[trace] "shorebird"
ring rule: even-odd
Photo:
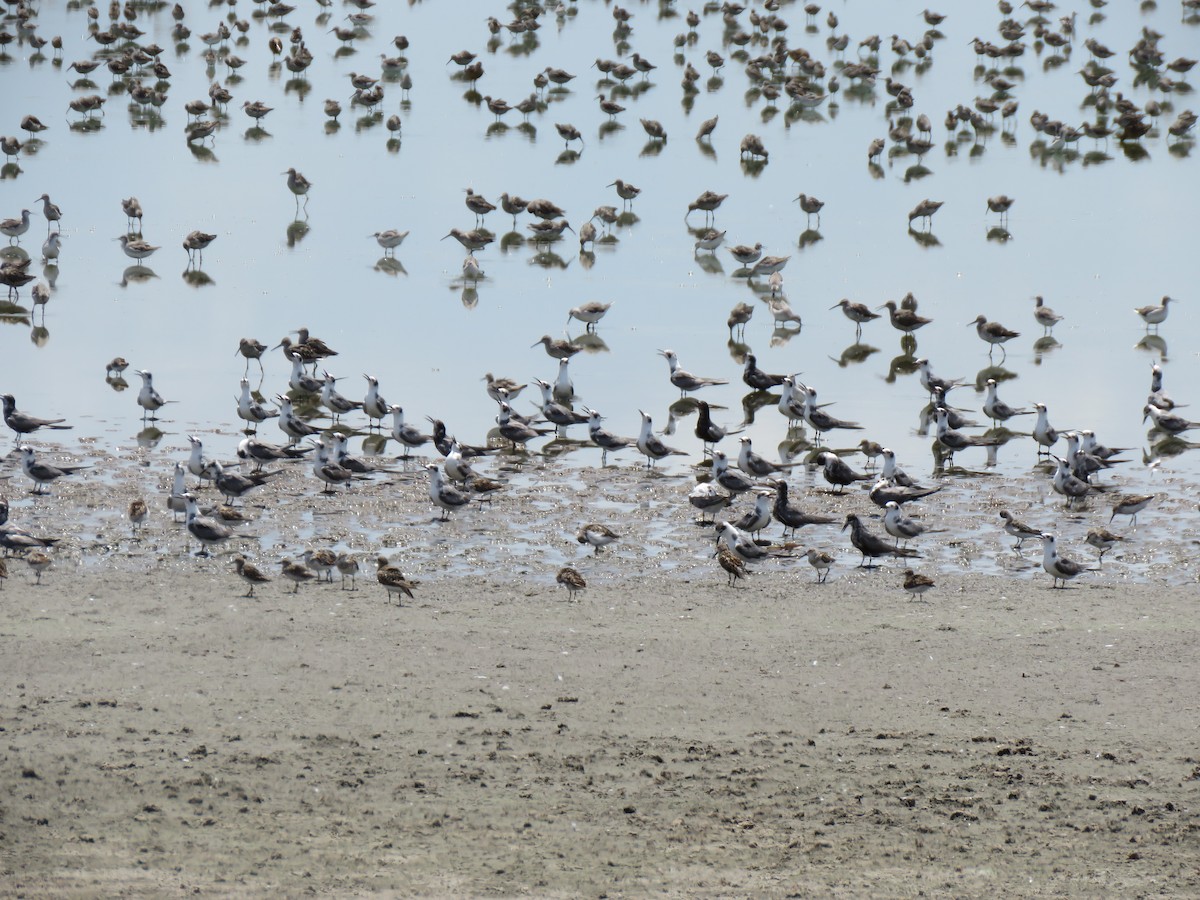
[[[1085,542],[1098,550],[1098,564],[1102,565],[1103,556],[1118,543],[1127,540],[1122,536],[1118,535],[1102,527],[1094,527],[1088,530]]]
[[[1059,555],[1056,546],[1056,536],[1052,533],[1043,533],[1041,537],[1043,545],[1043,569],[1052,576],[1052,588],[1061,587],[1065,588],[1066,581],[1075,577],[1085,570],[1079,563],[1071,559]]]
[[[298,593],[299,585],[317,578],[314,572],[304,565],[285,557],[281,562],[281,576],[292,582],[294,586],[292,593]]]
[[[203,257],[203,252],[218,236],[214,234],[209,234],[199,230],[193,230],[183,239],[182,246],[187,252],[190,260],[198,260],[202,265]]]
[[[450,232],[442,238],[454,237],[465,249],[472,253],[483,249],[495,240],[494,236],[484,230],[472,230],[465,232],[453,227]]]
[[[635,186],[618,179],[606,186],[615,187],[619,197],[623,200],[625,205],[631,206],[634,199],[641,193],[641,189]]]
[[[602,93],[597,96],[600,110],[608,116],[610,120],[614,120],[619,113],[625,111],[626,107],[612,100],[606,98],[606,95]]]
[[[1172,298],[1168,296],[1164,296],[1160,304],[1155,305],[1153,304],[1140,307],[1134,310],[1142,319],[1146,324],[1148,330],[1153,325],[1157,331],[1157,326],[1161,324],[1167,318],[1168,312],[1168,306],[1170,302],[1177,302],[1176,298]]]
[[[849,528],[851,532],[850,538],[851,544],[863,554],[859,567],[874,568],[874,563],[867,564],[868,556],[873,560],[882,556],[903,557],[916,557],[920,555],[916,551],[908,548],[900,548],[869,531],[856,514],[850,513],[846,517],[842,532]]]
[[[896,330],[909,334],[930,323],[932,319],[924,317],[916,313],[915,309],[900,307],[893,301],[889,300],[878,309],[888,309],[891,323]]]
[[[589,301],[581,305],[571,308],[569,312],[568,325],[571,319],[575,319],[585,323],[588,331],[595,330],[595,327],[611,307],[613,303],[603,303],[599,301]]]
[[[239,341],[239,347],[237,353],[241,355],[247,360],[246,367],[248,371],[248,365],[250,360],[258,361],[261,371],[262,367],[261,358],[264,352],[268,350],[267,346],[256,339],[250,338],[241,338]]]
[[[322,580],[322,575],[327,582],[332,583],[332,572],[336,565],[337,555],[332,551],[324,548],[315,550],[310,548],[304,551],[303,556],[306,565],[317,577],[318,582]]]
[[[1002,221],[1006,218],[1008,211],[1016,200],[1003,194],[987,198],[987,209],[992,212],[999,213]]]
[[[186,527],[188,531],[201,545],[201,552],[197,555],[210,556],[209,548],[218,546],[234,536],[232,529],[212,518],[200,516],[195,495],[189,492],[183,495],[186,505]]]
[[[829,309],[841,308],[845,316],[856,324],[856,336],[861,335],[862,324],[880,317],[878,313],[871,311],[866,305],[844,298]]]
[[[389,603],[394,592],[399,605],[403,605],[401,594],[407,595],[410,599],[414,599],[413,588],[419,586],[417,582],[408,580],[400,569],[390,564],[386,556],[380,555],[376,560],[376,574],[377,582],[386,588]]]
[[[237,575],[250,587],[244,596],[248,598],[253,597],[256,586],[269,583],[272,579],[241,555],[236,555],[233,560]]]
[[[651,417],[643,411],[639,410],[642,420],[641,430],[636,442],[637,448],[647,459],[647,468],[651,467],[654,463],[669,456],[676,455],[687,455],[684,451],[669,447],[653,434]]]
[[[272,111],[274,107],[269,107],[264,102],[257,101],[246,101],[242,104],[242,108],[247,115],[258,122]]]
[[[1018,540],[1013,549],[1020,550],[1025,540],[1034,539],[1040,539],[1042,535],[1041,531],[1016,518],[1007,510],[1001,510],[999,514],[1004,521],[1004,530]]]
[[[60,424],[66,419],[45,419],[32,416],[16,410],[14,397],[10,394],[0,395],[0,401],[3,405],[3,418],[6,425],[18,434],[28,434],[43,428],[54,430],[70,430],[73,426]]]
[[[538,218],[545,220],[550,220],[564,217],[566,212],[562,208],[550,201],[545,199],[537,199],[529,201],[526,205],[526,211],[530,214]]]
[[[25,560],[30,569],[34,570],[35,578],[35,584],[40,585],[41,578],[43,573],[52,566],[52,558],[44,552],[38,551],[31,551],[26,554]]]
[[[449,511],[455,511],[464,507],[470,502],[470,498],[451,485],[444,483],[440,468],[435,464],[431,463],[424,466],[429,475],[429,494],[432,501],[443,510],[440,517],[444,520],[449,519]]]
[[[49,484],[61,477],[72,475],[89,467],[83,466],[64,466],[58,467],[40,462],[36,459],[34,449],[27,445],[21,445],[19,449],[21,456],[21,465],[23,473],[35,483],[34,493],[41,494],[43,485]]]
[[[668,360],[670,371],[670,382],[681,391],[681,396],[689,392],[698,390],[704,387],[729,384],[727,381],[696,376],[679,366],[677,356],[673,350],[667,349],[661,349],[657,352]]]
[[[765,275],[769,276],[779,272],[786,266],[790,258],[790,256],[765,256],[760,258],[751,269],[750,273],[750,277],[760,276]]]
[[[752,247],[745,245],[738,245],[728,248],[732,256],[744,267],[749,267],[758,261],[762,255],[762,243],[757,243]]]
[[[384,249],[384,256],[394,256],[395,249],[400,246],[408,235],[409,231],[405,231],[401,232],[395,229],[388,229],[383,231],[373,233],[370,237],[374,237],[380,247]]]
[[[809,565],[813,568],[817,575],[817,584],[824,584],[827,580],[828,575],[834,563],[834,557],[830,553],[813,548],[808,548],[805,552]]]
[[[990,345],[989,354],[994,346],[1003,344],[1012,338],[1020,336],[1019,333],[1006,328],[997,321],[988,321],[984,315],[980,314],[972,322],[966,323],[968,327],[974,325],[979,337]]]
[[[806,213],[806,215],[810,220],[812,215],[816,215],[818,228],[820,227],[820,211],[826,203],[816,198],[800,193],[794,202],[799,202],[802,210]]]
[[[567,590],[569,598],[573,598],[576,593],[583,590],[587,587],[586,579],[575,569],[569,566],[560,568],[556,576],[556,583],[565,587]]]
[[[1156,499],[1157,495],[1124,494],[1117,497],[1113,503],[1110,523],[1119,515],[1131,517],[1131,526],[1136,528],[1136,515]]]
[[[712,253],[724,242],[726,231],[719,232],[714,229],[709,229],[699,238],[695,242],[693,251],[697,253],[702,250]]]
[[[123,251],[129,258],[139,261],[146,259],[159,249],[159,246],[152,245],[143,240],[137,239],[132,239],[126,234],[114,239],[121,243]]]
[[[564,146],[569,146],[570,142],[577,140],[583,143],[582,133],[575,127],[568,123],[555,123],[555,128],[559,135],[564,141]]]
[[[945,201],[934,201],[926,199],[920,202],[908,215],[908,221],[910,225],[914,219],[925,219],[930,225],[932,217],[943,205]]]
[[[591,523],[582,527],[576,535],[576,539],[579,544],[588,544],[594,548],[594,556],[604,547],[620,539],[620,535],[605,525],[597,523]]]
[[[20,214],[19,218],[10,218],[0,221],[0,233],[10,238],[10,243],[16,242],[18,238],[26,232],[29,228],[31,212],[27,209],[23,209]]]
[[[145,522],[148,516],[148,508],[146,502],[142,499],[138,498],[131,501],[127,510],[127,515],[130,522],[132,535],[135,537],[142,526]]]
[[[746,562],[735,552],[723,546],[718,548],[715,555],[719,565],[728,575],[728,584],[731,588],[737,580],[746,578],[750,573],[747,568]]]
[[[357,559],[353,556],[345,552],[339,552],[336,557],[335,564],[340,576],[341,589],[345,590],[345,583],[348,577],[351,583],[350,591],[356,591],[356,577],[360,570],[360,565]]]
[[[711,136],[715,130],[719,120],[719,116],[715,116],[711,118],[704,120],[701,124],[697,132],[695,139],[701,141]]]
[[[706,213],[706,220],[713,216],[715,212],[721,205],[728,196],[728,194],[719,194],[710,190],[706,190],[694,201],[688,205],[688,211],[685,215],[685,220],[692,211],[701,210]],[[715,249],[706,247],[705,249]]]
[[[306,208],[308,200],[308,194],[311,187],[312,183],[294,168],[290,167],[286,172],[280,173],[288,176],[287,183],[288,189],[295,195],[298,208],[301,202],[299,197],[304,197],[303,205]]]
[[[656,140],[666,143],[667,139],[667,134],[662,124],[657,120],[653,120],[641,118],[640,123],[646,133],[652,141]]]
[[[548,355],[556,359],[564,359],[569,358],[580,352],[581,348],[569,340],[551,338],[548,334],[539,339],[530,348],[543,345]]]
[[[62,212],[59,206],[52,202],[48,194],[44,193],[38,199],[43,205],[43,214],[47,222],[47,232],[49,233],[52,224],[58,223],[57,229],[61,229],[61,224]],[[33,119],[40,127],[36,130],[42,130],[47,126],[41,126],[41,123],[37,121],[36,117],[28,116],[25,119]],[[25,127],[24,120],[21,127]]]
[[[916,573],[911,569],[906,569],[903,574],[904,578],[902,585],[903,589],[912,596],[920,596],[935,586],[934,580],[928,576]]]

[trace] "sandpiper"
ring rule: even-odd
[[[1110,523],[1119,515],[1131,517],[1131,526],[1136,528],[1136,515],[1156,499],[1157,495],[1125,494],[1117,497],[1113,502]]]
[[[714,229],[710,229],[695,241],[694,248],[696,253],[703,250],[713,253],[724,242],[726,231],[719,232]]]
[[[606,186],[616,188],[618,196],[628,205],[632,205],[632,201],[640,194],[641,190],[633,185],[625,182],[620,179],[618,179]]]
[[[1007,341],[1021,334],[1006,328],[997,321],[988,321],[984,315],[980,314],[972,322],[967,323],[968,327],[974,325],[976,329],[978,336],[992,347],[1003,344]]]
[[[596,301],[589,301],[569,310],[568,325],[571,319],[576,319],[586,324],[586,330],[590,331],[594,330],[597,324],[606,314],[613,304]]]
[[[575,569],[568,566],[560,569],[556,576],[556,583],[565,587],[567,590],[569,598],[573,598],[576,593],[583,590],[587,587],[586,579]]]
[[[324,548],[314,550],[310,548],[304,551],[303,556],[306,565],[317,577],[317,581],[325,580],[332,584],[332,572],[336,565],[337,554],[332,551]]]
[[[292,582],[294,586],[292,593],[298,593],[300,584],[313,580],[317,575],[304,565],[285,557],[281,562],[281,576]]]
[[[762,244],[757,242],[754,246],[738,245],[728,248],[731,254],[737,262],[741,263],[744,267],[749,267],[760,259],[762,255]]]
[[[715,212],[727,198],[729,194],[720,194],[707,189],[694,201],[688,205],[688,211],[685,215],[685,220],[692,211],[701,210],[706,213],[706,220],[712,217]]]
[[[718,548],[715,555],[720,566],[728,575],[728,585],[732,587],[737,580],[746,578],[750,573],[747,568],[746,562],[735,552],[723,546]]]
[[[408,235],[409,231],[405,231],[401,232],[395,229],[388,229],[383,231],[373,233],[370,237],[374,237],[380,247],[384,249],[384,256],[394,256],[395,249],[400,246]]]
[[[1160,304],[1153,304],[1140,307],[1134,310],[1143,320],[1146,324],[1148,330],[1153,325],[1157,331],[1157,326],[1161,324],[1167,318],[1168,312],[1168,304],[1171,302],[1178,302],[1176,298],[1172,298],[1168,296],[1164,296]]]
[[[1085,570],[1078,562],[1058,554],[1056,543],[1056,536],[1052,533],[1043,533],[1041,537],[1043,544],[1043,568],[1047,573],[1052,575],[1052,588],[1062,587],[1066,587],[1066,581],[1075,577]]]
[[[607,526],[597,523],[591,523],[582,527],[576,535],[576,539],[579,544],[588,544],[594,548],[594,555],[598,554],[602,548],[620,539],[620,535]]]
[[[1042,531],[1033,527],[1018,519],[1007,510],[1001,510],[999,514],[1004,521],[1004,530],[1018,540],[1013,549],[1020,550],[1025,540],[1042,538]]]
[[[244,596],[249,598],[254,596],[255,587],[262,584],[269,583],[272,579],[264,573],[256,566],[241,555],[236,555],[233,561],[237,574],[249,587],[248,591]]]
[[[14,242],[29,229],[31,212],[27,209],[23,209],[20,214],[19,218],[10,218],[0,221],[0,233],[10,238],[10,243]]]
[[[895,302],[889,300],[879,308],[888,310],[891,323],[897,330],[909,334],[930,323],[932,319],[924,317],[916,313],[914,308],[898,307]]]
[[[835,561],[833,556],[828,552],[819,550],[815,548],[808,548],[805,552],[806,557],[809,564],[817,574],[817,584],[823,584],[827,581],[828,575]]]
[[[992,212],[999,213],[1002,221],[1006,218],[1009,210],[1016,200],[1003,194],[987,198],[987,209]]]
[[[123,251],[129,258],[140,261],[148,258],[160,248],[140,239],[132,239],[126,234],[114,239],[121,243]]]
[[[43,205],[43,214],[47,222],[47,229],[49,234],[51,224],[56,224],[56,228],[61,228],[61,224],[62,212],[59,206],[52,202],[48,194],[44,193],[38,199]],[[27,119],[33,119],[40,127],[36,130],[42,130],[47,126],[41,126],[41,122],[37,122],[36,117],[28,116]],[[22,127],[24,127],[24,121]]]
[[[51,557],[45,553],[40,551],[30,551],[25,555],[25,560],[30,569],[34,570],[35,578],[35,584],[40,585],[42,574],[51,567],[53,562]]]
[[[911,569],[906,569],[903,574],[904,579],[902,585],[903,589],[912,596],[920,596],[935,586],[934,580],[928,576],[916,573]]]
[[[137,533],[144,524],[148,516],[148,507],[145,501],[141,497],[131,501],[127,510],[127,516],[130,522],[132,535],[136,537]]]
[[[856,335],[861,335],[861,325],[879,317],[878,313],[871,311],[866,305],[844,298],[829,309],[841,308],[845,316],[856,324]]]
[[[291,167],[283,173],[288,176],[287,183],[288,189],[295,195],[297,204],[300,205],[300,197],[304,197],[303,205],[307,207],[308,195],[312,183],[294,168]]]
[[[360,565],[358,561],[354,556],[344,552],[339,552],[336,557],[335,564],[340,576],[342,590],[346,589],[345,584],[348,577],[351,584],[350,591],[356,591],[356,577],[360,570]]]
[[[530,347],[532,348],[540,344],[544,346],[547,354],[556,359],[564,359],[576,355],[582,348],[575,344],[571,340],[553,338],[548,335],[544,335]]]
[[[818,229],[820,226],[820,212],[825,203],[815,197],[812,197],[804,193],[800,193],[794,202],[799,202],[807,217],[811,220],[811,216],[816,215]]]
[[[924,219],[927,223],[931,224],[932,217],[943,205],[945,201],[934,201],[926,199],[918,203],[916,207],[908,213],[908,220],[911,226],[913,219]]]
[[[410,599],[414,599],[413,589],[418,583],[407,579],[404,574],[398,567],[392,566],[386,556],[380,555],[376,560],[376,576],[378,583],[385,587],[389,603],[394,592],[397,598],[399,605],[403,605],[400,594],[407,595]]]
[[[1103,556],[1117,544],[1126,540],[1123,536],[1118,535],[1103,527],[1094,527],[1089,529],[1085,540],[1087,544],[1097,549],[1098,553],[1098,564],[1102,565]]]

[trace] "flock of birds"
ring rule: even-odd
[[[378,378],[369,375],[363,400],[345,396],[323,365],[336,351],[303,328],[271,348],[249,337],[238,344],[247,366],[279,348],[291,367],[287,390],[275,393],[275,407],[243,377],[237,415],[247,425],[235,467],[210,458],[194,437],[188,462],[177,464],[167,503],[205,554],[239,539],[237,499],[267,487],[280,470],[262,471],[268,463],[307,465],[324,493],[345,490],[387,467],[351,454],[347,435],[361,432],[341,419],[365,414],[368,433],[379,428],[410,454],[436,446],[439,461],[422,464],[431,501],[443,518],[502,492],[506,485],[476,471],[478,459],[587,426],[588,441],[606,455],[633,448],[651,465],[685,453],[668,445],[644,411],[636,438],[608,431],[600,412],[578,405],[568,363],[585,342],[546,335],[536,342],[559,366],[555,380],[537,380],[542,402],[524,414],[514,405],[528,384],[485,375],[498,414],[487,444],[461,444],[435,419],[428,435],[405,419],[403,407],[384,402]],[[896,465],[895,454],[877,442],[863,439],[856,448],[867,464],[856,469],[826,443],[827,437],[863,426],[833,415],[800,373],[767,373],[747,354],[742,379],[752,393],[745,422],[724,428],[713,421],[710,405],[690,395],[729,382],[684,369],[676,352],[663,348],[670,383],[696,414],[695,434],[705,447],[701,481],[687,499],[703,516],[717,516],[745,495],[754,498],[753,509],[715,521],[715,560],[732,585],[768,558],[803,555],[823,583],[836,561],[832,548],[796,544],[797,528],[838,524],[839,518],[810,512],[789,498],[787,476],[794,466],[818,467],[834,493],[865,482],[887,537],[873,531],[865,515],[849,511],[839,522],[866,567],[883,558],[916,559],[920,551],[908,544],[935,529],[903,510],[942,489],[918,484]],[[796,43],[776,1],[757,8],[709,4],[703,14],[722,18],[724,49],[703,54],[714,79],[736,61],[762,104],[787,103],[789,117],[877,89],[883,40],[875,34],[857,41],[858,57],[843,56],[851,42],[832,11],[825,16],[827,61]],[[911,359],[931,400],[922,418],[934,431],[934,456],[943,464],[976,447],[988,452],[1023,435],[1004,425],[1016,416],[1037,416],[1030,436],[1049,463],[1051,485],[1071,509],[1108,490],[1100,475],[1124,460],[1089,431],[1055,432],[1044,404],[1026,410],[1005,405],[990,379],[983,411],[993,426],[984,433],[947,399],[962,382],[937,376],[929,360]],[[1165,57],[1161,35],[1145,28],[1126,54],[1136,84],[1150,83],[1165,99],[1138,106],[1117,91],[1112,50],[1087,38],[1088,60],[1080,72],[1096,117],[1076,126],[1035,111],[1029,116],[1041,153],[1068,157],[1081,139],[1135,145],[1158,134],[1157,125],[1196,59]],[[998,67],[1032,49],[1066,59],[1078,40],[1074,13],[1053,20],[1050,0],[1027,0],[1032,17],[1019,23],[1009,2],[1000,0],[999,42],[974,38],[988,93],[946,112],[943,125],[953,135],[969,130],[978,138],[1016,125],[1018,85]],[[464,200],[475,227],[448,232],[468,252],[461,271],[468,282],[484,277],[477,254],[497,239],[483,224],[489,214],[529,215],[534,245],[550,244],[572,231],[582,253],[628,216],[642,189],[618,178],[609,184],[618,199],[572,227],[557,203],[501,194],[494,203],[467,186]],[[113,1],[102,29],[100,7],[85,7],[97,53],[69,64],[84,79],[103,64],[138,108],[151,111],[167,104],[171,73],[136,23],[158,11]],[[865,150],[872,168],[884,153],[923,159],[935,146],[930,115],[914,113],[917,91],[899,80],[906,66],[933,66],[944,16],[925,10],[926,29],[913,41],[892,35],[893,75],[886,75],[888,130]],[[624,60],[595,60],[605,89],[594,98],[608,128],[615,125],[659,66],[632,49],[635,13],[614,4],[615,40]],[[547,91],[568,94],[576,75],[552,66],[535,73],[528,98],[513,104],[475,90],[485,73],[479,54],[463,49],[446,63],[498,121],[514,111],[525,118],[548,111]],[[764,279],[763,297],[777,325],[800,321],[782,291],[788,256],[765,255],[758,244],[726,247],[748,280]],[[315,58],[300,26],[282,25],[295,8],[280,2],[258,7],[252,17],[270,22],[270,59],[302,80]],[[414,85],[405,55],[409,38],[396,35],[397,56],[382,55],[379,76],[350,73],[351,103],[376,115],[393,83],[405,98]],[[335,569],[352,590],[361,564],[352,553],[309,548],[301,561],[283,558],[278,576],[294,586],[332,578]],[[554,7],[518,2],[510,23],[487,19],[489,51],[505,40],[530,40],[550,15],[561,24],[582,11],[575,2]],[[911,295],[875,309],[843,298],[837,305],[859,333],[883,312],[911,348],[913,332],[931,323]],[[229,87],[213,79],[207,100],[187,101],[187,143],[215,140],[235,99]],[[35,214],[25,209],[0,224],[10,244],[0,269],[11,300],[36,277],[20,244]],[[1058,587],[1087,569],[1058,551],[1055,535],[1022,522],[1005,510],[1002,527],[1018,541],[1036,537],[1043,545],[1043,567]],[[228,47],[253,27],[231,9],[227,20],[199,36],[209,73],[222,64],[232,75],[246,63]],[[774,405],[789,423],[789,452],[777,463],[757,454],[745,430],[765,405]],[[23,556],[40,582],[57,541],[11,523],[4,503],[0,545]],[[1181,416],[1163,389],[1157,365],[1143,414],[1156,434],[1172,439],[1199,425]],[[704,217],[694,232],[696,256],[718,253],[726,239],[715,220],[727,195],[705,190],[686,210]],[[0,30],[0,53],[15,39],[39,53],[48,42],[59,66],[63,41],[37,35],[37,11],[20,0],[9,14],[17,33]],[[702,15],[691,11],[673,44],[686,102],[703,76],[686,56],[698,43]],[[36,493],[84,468],[46,462],[29,443],[20,444],[21,467]],[[122,201],[128,232],[117,238],[125,255],[139,264],[161,249],[141,236],[142,204],[133,196]],[[49,270],[61,254],[63,210],[44,192],[38,199],[48,229],[40,253]],[[67,427],[63,420],[30,416],[4,394],[4,421],[19,437]],[[381,554],[375,554],[376,578],[390,597],[412,596],[417,583]],[[337,41],[349,44],[370,34],[372,0],[353,0],[347,26],[330,28]],[[31,113],[21,120],[29,139],[0,138],[8,166],[48,127]],[[991,352],[1019,333],[981,314],[970,323]],[[623,536],[603,522],[581,526],[576,540],[597,553]],[[149,421],[168,403],[144,368],[136,401]],[[744,167],[763,166],[770,158],[767,138],[747,133],[738,144]],[[75,127],[89,128],[107,98],[90,94],[71,101]],[[280,173],[300,212],[315,185],[293,166]],[[591,335],[612,305],[593,301],[568,311]],[[1154,495],[1121,494],[1112,501],[1112,516],[1134,516],[1154,501]],[[272,577],[240,554],[233,567],[252,593]],[[1165,129],[1168,141],[1189,143],[1197,116],[1184,109]],[[219,236],[196,230],[182,238],[191,263],[202,265],[203,251]],[[1098,523],[1086,537],[1102,556],[1124,539]],[[929,225],[944,202],[925,198],[910,211],[907,221]],[[1165,321],[1171,297],[1137,310],[1149,330]],[[388,229],[371,235],[387,256],[394,253],[410,232]],[[193,37],[185,10],[174,5],[172,37],[181,46]],[[241,110],[258,127],[273,109],[261,100],[242,97]],[[902,587],[917,596],[935,586],[932,577],[907,569]],[[802,192],[795,199],[807,221],[820,220],[824,201]],[[586,134],[570,122],[554,123],[569,155]],[[556,577],[572,596],[587,586],[579,570],[566,566]],[[740,302],[728,316],[731,336],[748,323],[755,307]],[[140,497],[127,510],[135,534],[149,519],[150,506]],[[1047,333],[1062,318],[1038,299],[1032,315]],[[661,121],[640,118],[651,146],[669,141]],[[985,201],[1003,224],[1015,200],[1001,193]],[[256,429],[274,419],[287,441],[265,442]],[[203,482],[210,482],[226,502],[200,509]],[[804,35],[820,34],[817,4],[806,5]],[[718,116],[703,122],[694,139],[709,143],[720,122]],[[774,520],[793,540],[765,541],[761,534]],[[44,309],[53,283],[33,286],[33,302]],[[741,433],[736,462],[717,445]],[[336,122],[342,104],[329,98],[322,111]],[[396,141],[403,121],[397,112],[385,122]],[[129,364],[118,356],[107,368],[118,379]],[[1183,0],[1184,15],[1196,15],[1197,2]]]

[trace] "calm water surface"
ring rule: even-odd
[[[729,426],[743,420],[741,362],[748,348],[768,372],[795,372],[918,473],[931,466],[930,437],[917,432],[925,397],[905,350],[931,359],[937,372],[974,383],[996,365],[1010,405],[1045,401],[1059,427],[1092,427],[1108,444],[1150,449],[1141,417],[1152,361],[1163,362],[1168,389],[1186,401],[1198,382],[1196,263],[1188,242],[1198,185],[1192,142],[1171,143],[1164,129],[1195,95],[1151,91],[1125,60],[1143,28],[1157,30],[1166,60],[1197,53],[1200,30],[1175,4],[1063,4],[1051,16],[1076,14],[1074,48],[1056,55],[1026,35],[1027,52],[1003,69],[1021,106],[1010,129],[981,137],[945,130],[945,110],[992,94],[969,42],[975,35],[1001,44],[993,4],[954,4],[927,63],[898,62],[887,35],[919,39],[924,27],[918,3],[828,3],[812,28],[797,4],[783,4],[789,45],[807,48],[833,75],[869,33],[884,35],[875,90],[847,89],[813,112],[766,104],[745,74],[718,13],[705,14],[692,42],[676,52],[687,4],[630,3],[632,32],[615,35],[612,5],[579,1],[561,21],[549,14],[535,35],[490,37],[486,17],[512,18],[512,10],[481,2],[380,3],[351,47],[327,33],[355,7],[301,2],[285,23],[301,28],[315,60],[301,82],[273,61],[266,42],[277,30],[246,0],[234,6],[184,3],[191,40],[175,42],[169,5],[140,6],[137,21],[172,72],[166,105],[153,115],[136,108],[103,66],[82,85],[65,65],[96,54],[83,4],[42,4],[37,33],[64,37],[62,64],[14,40],[0,66],[7,134],[30,112],[51,128],[2,172],[0,216],[36,211],[21,246],[36,257],[46,230],[33,199],[45,191],[64,209],[62,255],[45,315],[13,316],[0,329],[9,389],[28,412],[69,418],[63,449],[86,458],[89,438],[109,448],[134,447],[142,426],[132,369],[124,392],[105,383],[104,366],[114,355],[151,370],[168,406],[156,447],[163,473],[188,450],[184,432],[204,431],[214,455],[230,454],[240,435],[234,404],[244,361],[234,353],[243,335],[273,343],[303,325],[341,352],[328,366],[345,394],[361,398],[369,372],[413,422],[435,414],[463,439],[482,440],[496,412],[480,381],[484,373],[553,380],[557,364],[531,343],[544,333],[562,337],[569,307],[592,299],[614,303],[593,347],[570,363],[577,391],[619,433],[636,435],[641,408],[663,429],[679,396],[656,349],[672,347],[688,370],[731,382],[699,393]],[[622,205],[610,183],[619,177],[643,189],[623,223],[586,255],[570,232],[550,248],[534,248],[526,224],[496,211],[485,223],[501,239],[477,255],[487,277],[472,289],[459,276],[464,252],[446,232],[474,226],[463,200],[467,186],[496,202],[501,191],[556,201],[576,231],[598,205]],[[1090,36],[1114,49],[1115,93],[1169,105],[1149,136],[1132,146],[1083,139],[1066,153],[1050,152],[1028,122],[1034,109],[1073,125],[1097,117],[1080,71]],[[777,332],[763,297],[765,279],[748,284],[725,247],[712,256],[692,252],[703,213],[683,214],[704,189],[730,195],[715,217],[729,244],[762,242],[766,254],[790,255],[782,289],[804,325]],[[934,148],[921,159],[890,147],[877,167],[868,166],[867,146],[900,117],[883,85],[888,74],[912,88],[914,108],[934,120]],[[908,349],[884,318],[866,326],[856,346],[853,325],[831,306],[843,297],[877,306],[909,291],[932,320]],[[410,96],[391,78],[379,114],[349,105],[351,71],[376,74],[397,33],[409,37]],[[627,110],[610,123],[596,97],[614,90],[590,63],[638,51],[659,68],[616,92]],[[213,141],[188,146],[184,102],[203,97],[216,78],[235,94]],[[567,91],[549,92],[526,124],[515,110],[497,123],[479,95],[521,100],[547,65],[576,73]],[[114,240],[126,230],[120,200],[133,194],[145,208],[142,235],[162,248],[139,273]],[[247,60],[233,81],[223,62],[208,66],[200,37],[232,14],[251,23],[224,51]],[[787,436],[784,417],[766,407],[747,430],[759,451],[772,456]],[[991,357],[968,323],[981,313],[1023,333]],[[1166,294],[1182,301],[1152,341],[1132,309]],[[1029,477],[1034,445],[1024,438],[999,450],[997,473]],[[286,389],[287,361],[275,350],[252,383],[267,397]],[[180,241],[193,228],[218,234],[199,271],[189,268]],[[67,103],[86,92],[108,96],[104,116],[85,129]],[[907,228],[907,212],[924,197],[946,202],[927,235]],[[486,72],[474,92],[447,58],[463,48],[478,53]],[[1047,342],[1031,317],[1035,293],[1066,317]],[[741,345],[732,343],[724,320],[740,300],[757,307]],[[315,183],[300,215],[281,173],[292,165]],[[390,263],[369,235],[390,227],[412,232]],[[748,133],[759,135],[771,154],[765,166],[739,160],[739,142]],[[827,47],[829,9],[852,42],[843,57]],[[1017,198],[1003,229],[984,201],[1001,192]],[[668,441],[700,458],[689,414]],[[802,191],[825,200],[819,226],[792,201]],[[1197,457],[1186,453],[1162,463],[1175,476],[1194,479]],[[257,130],[239,106],[249,99],[275,107]],[[555,122],[574,123],[585,139],[565,153]],[[1129,488],[1158,478],[1138,460],[1122,473]],[[650,144],[638,118],[659,119],[670,138]],[[710,145],[692,139],[702,119],[721,116]],[[967,386],[951,395],[957,405],[977,409],[983,396]],[[598,465],[599,451],[582,448],[563,464]],[[680,88],[686,62],[701,72],[695,94]],[[326,97],[346,109],[334,125],[321,112]],[[704,56],[709,49],[728,58],[715,77]],[[404,122],[397,141],[382,124],[393,113]],[[981,468],[984,451],[966,451],[959,462]]]

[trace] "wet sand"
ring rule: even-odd
[[[1155,559],[1169,543],[1160,523],[1065,590],[1052,590],[1033,550],[1019,558],[1003,533],[965,534],[966,504],[988,505],[977,485],[951,484],[925,515],[960,525],[925,541],[921,568],[938,586],[916,601],[900,590],[899,565],[863,572],[836,528],[801,537],[842,551],[828,585],[817,585],[803,559],[770,561],[732,590],[709,556],[711,544],[682,503],[690,478],[648,478],[631,466],[602,473],[550,464],[546,480],[446,524],[435,525],[422,482],[406,476],[335,499],[319,497],[307,469],[287,474],[250,504],[252,539],[237,544],[277,579],[249,599],[230,562],[233,550],[206,560],[187,555],[182,533],[151,495],[152,521],[136,542],[119,515],[133,485],[154,482],[137,460],[55,484],[49,497],[14,504],[14,522],[66,536],[40,587],[16,558],[3,596],[3,739],[0,804],[4,894],[18,896],[389,894],[421,896],[1003,896],[1195,894],[1200,890],[1195,729],[1200,692],[1194,588],[1180,536],[1171,538],[1181,570],[1133,577],[1139,559]],[[421,582],[416,600],[398,608],[365,571],[355,591],[307,583],[295,594],[277,577],[279,557],[298,554],[308,533],[368,556],[382,549]],[[582,517],[623,523],[628,537],[594,559],[570,535]],[[552,580],[563,561],[577,565],[591,584],[574,602]],[[806,496],[813,509],[871,511],[863,497]],[[998,575],[971,571],[985,557]],[[1025,513],[1063,515],[1050,504]]]

